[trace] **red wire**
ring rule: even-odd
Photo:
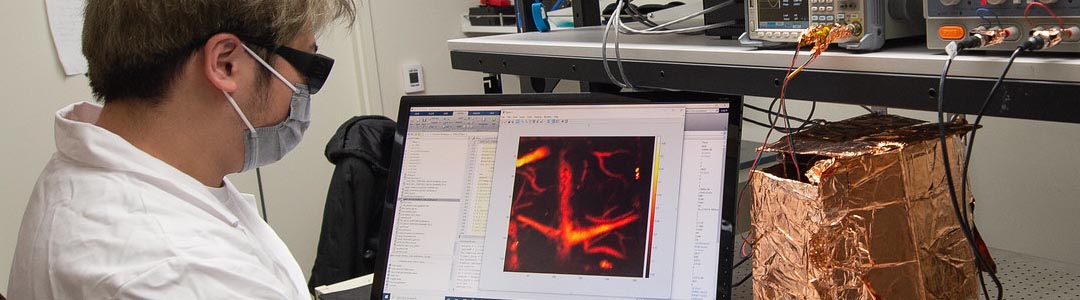
[[[741,207],[744,201],[745,194],[750,185],[750,181],[754,175],[754,170],[756,170],[764,149],[764,145],[767,145],[772,132],[775,130],[775,120],[774,120],[765,137],[762,148],[758,149],[750,169],[750,174],[749,172],[747,183],[740,192],[737,204],[737,211],[741,211]],[[801,46],[797,46],[790,66],[787,75],[790,75],[794,68],[801,48]],[[744,233],[742,243],[740,247],[740,252],[744,258],[745,257],[750,256],[745,252],[745,247],[747,244],[747,234]],[[783,91],[788,81],[785,75],[785,81],[781,91],[781,96],[782,98],[784,93]],[[790,145],[790,135],[789,138],[789,148],[793,148]],[[792,153],[793,160],[794,162],[794,156]]]
[[[790,123],[786,109],[786,88],[791,79],[785,76],[785,80],[781,88],[780,97],[779,101],[780,105],[779,109],[782,113],[785,120],[785,125],[787,128],[791,128]],[[795,156],[793,142],[791,137],[794,133],[790,133],[786,136],[788,143],[790,156],[794,167],[796,171],[796,181],[801,175],[801,171],[799,167]],[[795,61],[797,60],[799,49],[797,49],[790,68],[789,66],[788,75],[793,72]],[[813,60],[816,57],[812,56],[808,62]]]
[[[1024,14],[1025,19],[1028,23],[1029,27],[1035,28],[1029,17],[1029,11],[1032,6],[1038,6],[1042,8],[1049,13],[1049,15],[1056,19],[1062,29],[1064,28],[1063,20],[1057,15],[1046,5],[1040,2],[1031,2],[1025,7]]]
[[[748,244],[745,235],[743,238],[742,244],[740,247],[740,252],[743,258],[751,256],[746,252],[746,245]]]

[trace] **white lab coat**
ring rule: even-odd
[[[119,136],[95,125],[102,107],[89,103],[78,103],[56,112],[55,138],[58,151],[46,166],[35,187],[23,218],[8,288],[12,300],[35,299],[310,299],[301,270],[285,244],[259,216],[252,196],[240,193],[226,180],[229,201],[221,201],[195,179],[138,149]]]

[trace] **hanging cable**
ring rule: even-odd
[[[994,94],[1003,81],[1018,54],[1023,51],[1023,47],[1018,47],[1010,57],[1003,71],[991,89],[980,109],[973,124],[973,128],[971,133],[968,138],[961,174],[961,194],[960,199],[967,199],[968,178],[970,162],[972,156],[974,143],[976,134],[986,110]],[[1001,294],[1002,286],[995,273],[991,273],[991,277],[999,291],[998,299],[1001,299]],[[964,204],[962,213],[966,217],[970,216],[967,210],[968,206]],[[984,294],[986,289],[984,280],[980,271],[980,282],[983,287]],[[965,219],[966,225],[974,223]],[[974,251],[981,251],[979,248]]]
[[[741,211],[745,196],[748,190],[762,155],[766,144],[767,146],[772,133],[777,130],[776,124],[779,118],[770,118],[770,125],[768,130],[762,143],[764,145],[758,149],[757,149],[753,163],[751,165],[747,181],[747,184],[744,185],[739,194],[736,205],[736,211]],[[750,256],[745,250],[747,245],[753,246],[754,242],[748,242],[748,237],[749,233],[743,233],[743,241],[740,247],[740,254],[744,257]],[[789,76],[796,64],[799,50],[797,46],[795,55],[793,58],[788,70],[788,74]],[[788,81],[786,78],[784,84],[781,88],[781,96],[774,99],[774,101],[783,98],[783,92]],[[793,163],[796,160],[792,154],[792,156]],[[790,147],[793,153],[794,148]],[[781,101],[781,105],[783,108],[783,104]],[[770,112],[772,106],[770,104]],[[789,140],[789,147],[790,145],[790,139]],[[790,133],[788,136],[790,138]]]
[[[621,77],[626,86],[630,88],[634,87],[626,74],[621,54],[620,37],[620,31],[616,29],[615,36],[615,51],[617,66]],[[617,15],[616,13],[617,18],[615,20],[617,25],[621,25],[621,10],[618,10]]]
[[[259,192],[260,200],[262,211],[262,217],[264,221],[268,223],[268,220],[265,200],[261,174],[261,168],[256,168],[257,183]]]
[[[982,104],[973,124],[974,127],[968,138],[962,170],[961,199],[966,199],[967,195],[967,177],[976,134],[982,119],[994,94],[1002,83],[1015,59],[1023,49],[1018,47],[1010,57],[1005,67]],[[965,205],[963,213],[965,217],[968,216]]]
[[[821,125],[827,123],[825,120],[814,120],[812,119],[816,110],[816,101],[812,101],[811,109],[807,119],[789,116],[789,118],[802,123],[799,127],[795,127],[791,128],[775,126],[745,117],[743,117],[743,120],[754,125],[766,128],[772,128],[783,133],[787,134],[800,132],[806,129],[810,125]],[[767,114],[770,123],[776,123],[775,119],[780,117],[780,113],[770,111],[775,105],[775,100],[769,110],[748,104],[744,104],[744,107]]]
[[[793,68],[798,57],[799,53],[799,46],[797,46],[793,57],[791,66],[788,70],[781,88],[779,97],[779,106],[778,111],[782,112],[785,122],[784,126],[790,128],[790,120],[788,116],[786,102],[786,88],[793,77]],[[797,181],[802,175],[796,157],[793,139],[791,134],[787,134],[786,138],[788,142],[788,148],[793,168],[795,169],[796,179]],[[807,64],[817,56],[813,54]]]
[[[770,129],[766,134],[763,144],[767,145],[773,131],[777,129],[776,124],[781,116],[785,118],[785,128],[790,129],[790,121],[786,106],[786,89],[791,80],[804,68],[812,62],[824,52],[832,42],[845,38],[850,37],[852,33],[860,29],[855,25],[844,25],[835,24],[831,25],[815,25],[803,32],[794,54],[780,90],[780,94],[774,101],[779,101],[780,106],[776,118],[770,117]],[[764,149],[763,147],[758,149],[751,167],[748,182],[740,191],[737,201],[737,212],[741,210],[749,184],[752,180]],[[788,153],[791,159],[797,179],[801,179],[802,175],[797,162],[792,134],[787,134],[786,138],[788,142]],[[810,58],[797,69],[795,68],[801,47],[806,45],[813,45]],[[744,233],[740,253],[745,257],[749,256],[745,250],[748,243],[752,246],[754,242],[748,242],[747,237],[750,233]],[[817,109],[815,101],[811,110],[811,114]],[[813,119],[811,115],[807,120]],[[809,123],[804,123],[802,128]],[[770,113],[772,105],[770,105]]]
[[[629,81],[621,55],[620,33],[647,35],[660,35],[693,33],[711,29],[729,26],[736,24],[735,20],[731,21],[695,27],[665,30],[666,27],[681,23],[705,14],[734,4],[735,0],[729,0],[689,15],[661,24],[643,29],[635,29],[622,22],[622,14],[625,10],[631,15],[643,16],[634,8],[627,8],[629,0],[617,0],[615,8],[611,14],[605,27],[602,44],[602,61],[607,76],[612,83],[622,88],[634,88],[633,84]],[[616,77],[609,64],[608,52],[608,43],[612,27],[616,29],[614,40],[616,66],[619,70],[620,80]]]
[[[775,98],[771,101],[767,110],[753,105],[745,104],[743,105],[754,110],[768,114],[770,118],[770,122],[774,122],[771,119],[779,117],[780,113],[772,111],[779,98]],[[812,119],[817,106],[816,101],[811,101],[811,111],[807,118],[805,119],[789,116],[793,120],[803,123],[808,123],[823,124],[823,122],[816,122]]]
[[[991,296],[986,292],[985,281],[981,278],[983,270],[989,274],[997,289],[997,299],[1003,299],[1003,287],[995,271],[991,268],[987,257],[984,257],[982,251],[976,243],[976,239],[971,228],[971,221],[966,210],[967,203],[966,190],[966,165],[960,173],[963,177],[961,190],[964,194],[958,199],[951,166],[949,160],[947,140],[948,134],[945,126],[944,107],[944,88],[949,69],[954,59],[962,48],[954,41],[946,47],[948,55],[939,83],[937,94],[938,105],[937,109],[939,135],[942,158],[950,199],[960,228],[972,251],[980,278],[980,283],[983,289],[985,298],[989,300]],[[991,98],[994,92],[1003,80],[1017,55],[1024,50],[1026,46],[1021,46],[1014,51],[997,83],[993,86],[987,101]],[[969,137],[965,166],[970,158],[970,150],[974,142]],[[982,117],[983,111],[981,111],[977,120]],[[960,205],[960,201],[965,201],[964,205]],[[979,127],[976,122],[975,128]]]
[[[602,63],[606,73],[612,83],[622,88],[629,88],[629,86],[622,81],[615,78],[608,61],[607,51],[608,40],[611,29],[614,26],[618,17],[618,13],[622,8],[622,1],[620,0],[617,5],[615,10],[610,17],[604,31],[602,42]]]
[[[751,278],[752,274],[752,272],[748,274],[739,281],[732,286],[732,287],[736,287],[740,286],[746,282]]]

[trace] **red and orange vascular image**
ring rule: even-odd
[[[650,243],[651,210],[654,206],[655,137],[650,136],[634,137],[520,137],[516,167],[515,186],[509,224],[504,271],[512,272],[630,277],[646,277]]]

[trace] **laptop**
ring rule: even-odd
[[[382,248],[371,299],[507,300],[528,299],[604,300],[615,299],[729,299],[734,240],[735,207],[742,98],[674,92],[615,94],[545,94],[454,96],[407,96],[402,98],[388,194],[395,206],[386,214],[382,229]]]

